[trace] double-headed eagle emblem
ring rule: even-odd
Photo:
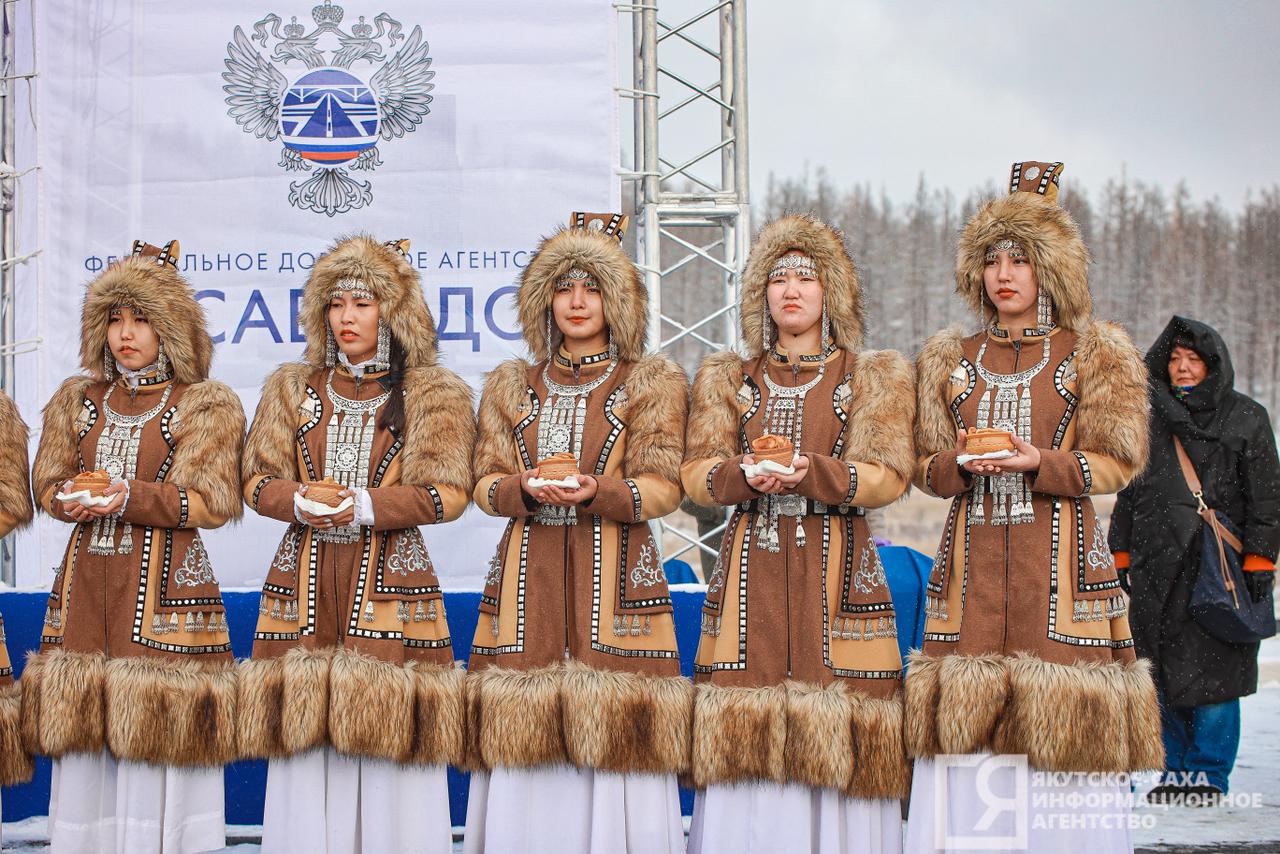
[[[309,32],[294,16],[287,25],[274,13],[254,24],[251,38],[238,25],[229,44],[223,75],[228,113],[247,133],[269,141],[280,140],[283,147],[278,165],[290,172],[311,172],[306,180],[289,183],[291,205],[331,216],[363,207],[372,201],[372,182],[354,179],[351,172],[370,172],[382,164],[377,143],[411,134],[429,113],[434,73],[420,26],[406,38],[399,23],[383,11],[369,24],[362,15],[347,33],[340,26],[345,10],[327,0],[311,10],[316,27]],[[276,41],[268,59],[254,45],[267,49],[269,39]],[[401,48],[389,59],[384,52],[383,41],[388,49]]]

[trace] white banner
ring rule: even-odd
[[[44,251],[35,270],[24,272],[18,291],[18,338],[42,336],[38,351],[18,357],[18,402],[38,439],[39,409],[65,377],[78,371],[78,315],[86,281],[139,237],[157,245],[179,238],[183,269],[208,313],[217,348],[212,375],[234,387],[251,418],[262,381],[275,364],[300,357],[304,345],[295,319],[300,290],[313,259],[338,237],[364,231],[383,239],[407,237],[440,331],[442,361],[478,387],[482,373],[523,349],[513,315],[513,285],[537,240],[577,210],[616,210],[620,204],[617,179],[616,14],[607,0],[414,0],[221,0],[215,4],[151,0],[110,5],[45,0],[36,14],[36,161],[41,166],[37,197],[22,197],[26,224]],[[478,586],[500,525],[472,508],[461,521],[424,531],[443,582],[452,589]],[[284,525],[250,515],[243,523],[205,534],[216,572],[225,587],[260,584]],[[44,519],[18,542],[17,579],[20,586],[46,586],[66,544],[70,527]]]

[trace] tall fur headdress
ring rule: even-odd
[[[195,299],[193,289],[178,272],[176,262],[180,255],[179,243],[174,239],[161,248],[135,240],[132,254],[113,263],[88,285],[82,308],[80,363],[98,382],[107,379],[105,347],[111,314],[117,307],[128,306],[146,317],[162,344],[177,381],[190,385],[208,378],[214,345],[208,333],[203,309]]]
[[[574,214],[570,225],[543,239],[536,253],[522,274],[517,295],[518,312],[525,342],[534,360],[547,358],[546,313],[550,308],[557,281],[572,269],[583,270],[594,278],[601,290],[606,322],[620,358],[627,361],[637,361],[644,355],[647,341],[648,296],[639,271],[619,243],[627,218],[616,214]]]
[[[1089,254],[1074,220],[1056,201],[1058,178],[1062,171],[1062,163],[1021,162],[1013,165],[1010,194],[986,203],[966,224],[958,244],[956,266],[957,293],[964,297],[972,309],[985,319],[983,274],[987,249],[998,240],[1012,239],[1021,244],[1030,262],[1038,283],[1052,298],[1056,311],[1058,325],[1076,331],[1084,331],[1093,315],[1088,282]]]
[[[743,279],[740,301],[740,323],[748,357],[755,358],[763,353],[763,326],[769,273],[776,261],[790,250],[797,250],[813,262],[823,287],[823,298],[830,322],[832,336],[837,346],[854,352],[862,347],[864,323],[864,298],[859,278],[841,235],[834,229],[810,215],[795,214],[785,216],[766,225],[759,232],[751,249]]]
[[[305,361],[317,367],[325,365],[330,297],[338,283],[347,279],[357,281],[379,300],[379,315],[405,350],[405,366],[409,368],[436,364],[437,338],[435,323],[423,295],[419,274],[407,260],[408,240],[400,240],[383,243],[365,234],[341,239],[317,259],[304,288],[299,320],[306,338]]]

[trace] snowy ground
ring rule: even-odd
[[[1274,637],[1261,646],[1259,692],[1242,700],[1242,736],[1239,757],[1231,779],[1232,801],[1245,801],[1220,808],[1173,808],[1145,806],[1136,811],[1145,826],[1135,832],[1137,851],[1166,854],[1275,854],[1280,851],[1280,637]],[[43,816],[3,825],[3,851],[24,854],[48,852],[46,822]],[[259,854],[260,827],[229,826],[228,835],[229,847],[222,850],[236,854]],[[461,852],[461,843],[455,841],[454,851]]]

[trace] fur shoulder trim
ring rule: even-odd
[[[653,353],[640,360],[632,369],[626,380],[628,433],[626,442],[624,471],[627,476],[650,473],[677,483],[683,455],[689,391],[687,376],[679,366],[665,355]]]
[[[208,380],[188,387],[177,405],[176,449],[173,466],[166,481],[194,490],[203,498],[210,512],[219,517],[238,520],[243,514],[239,476],[239,470],[245,431],[245,417],[240,399],[230,387],[216,380]]]
[[[798,250],[814,261],[823,289],[823,299],[836,345],[854,352],[863,345],[864,301],[862,287],[841,233],[810,215],[783,216],[764,226],[756,236],[743,276],[740,303],[740,321],[748,357],[757,357],[763,353],[763,327],[766,302],[765,295],[769,272],[776,260],[790,250]]]
[[[404,349],[407,367],[428,366],[436,362],[437,340],[435,324],[425,300],[418,271],[397,250],[368,235],[356,235],[340,239],[317,260],[304,288],[300,320],[307,341],[304,359],[314,367],[324,366],[328,336],[327,310],[332,292],[339,281],[349,279],[359,281],[379,299],[379,317],[388,324],[394,337]]]
[[[620,244],[611,236],[585,228],[563,228],[543,240],[522,274],[516,297],[519,318],[525,342],[534,359],[548,358],[545,312],[550,308],[557,280],[572,268],[579,268],[593,275],[601,288],[606,321],[620,357],[624,361],[639,361],[645,353],[648,321],[648,296],[639,271]]]
[[[968,221],[958,242],[956,266],[957,291],[979,316],[983,316],[983,276],[986,248],[1000,239],[1011,238],[1019,242],[1027,253],[1039,286],[1045,288],[1054,301],[1059,326],[1082,333],[1091,321],[1092,305],[1088,282],[1089,253],[1081,237],[1077,224],[1063,208],[1033,193],[1016,192],[987,202]]]
[[[475,437],[472,388],[453,372],[440,365],[407,369],[402,386],[405,405],[405,431],[401,475],[402,483],[418,485],[439,484],[453,486],[469,492],[472,486],[472,462]]]
[[[213,343],[207,331],[204,310],[194,297],[194,291],[171,265],[156,263],[154,258],[131,256],[115,262],[89,284],[83,301],[80,364],[99,381],[105,381],[105,347],[112,308],[128,304],[146,316],[163,345],[177,381],[188,384],[200,382],[208,376],[213,353]]]
[[[85,391],[95,381],[90,377],[77,375],[66,379],[52,396],[42,411],[43,425],[33,469],[33,484],[36,496],[43,495],[48,488],[59,484],[79,473],[78,436],[76,421],[82,410]]]
[[[736,395],[743,382],[744,361],[736,352],[728,351],[713,354],[705,358],[699,368],[693,384],[685,447],[685,458],[689,460],[722,458],[734,456],[738,445],[738,422],[740,410],[736,402]]]
[[[15,518],[18,528],[24,527],[33,519],[33,506],[30,487],[30,471],[28,463],[28,450],[29,430],[12,399],[0,391],[0,510]]]
[[[305,363],[292,362],[282,364],[266,378],[244,448],[241,464],[241,478],[244,483],[259,474],[294,480],[298,477],[296,458],[293,450],[297,425],[297,410],[303,399],[309,375],[315,368]]]
[[[485,376],[479,406],[475,453],[474,475],[478,479],[497,472],[510,473],[523,470],[512,429],[519,420],[518,411],[527,394],[530,364],[519,358],[502,362]]]
[[[1150,410],[1146,364],[1123,327],[1112,322],[1094,321],[1077,340],[1075,365],[1079,381],[1079,402],[1075,419],[1076,427],[1075,446],[1078,450],[1095,452],[1109,456],[1133,468],[1134,475],[1146,468],[1149,449],[1149,420]]]
[[[852,378],[850,382],[852,394],[843,458],[849,462],[863,461],[883,464],[909,484],[915,468],[915,453],[910,429],[915,420],[914,373],[911,365],[901,353],[891,350],[861,352],[857,355]]]
[[[958,366],[963,356],[962,342],[965,336],[960,327],[953,327],[936,333],[928,339],[916,359],[916,393],[917,397],[915,435],[916,452],[922,456],[929,456],[956,446],[957,427],[948,405],[948,392],[951,372]]]

